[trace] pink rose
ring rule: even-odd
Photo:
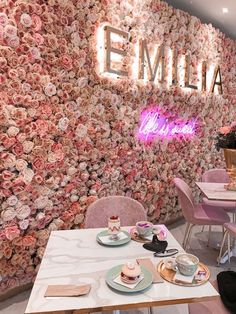
[[[5,170],[3,171],[1,176],[3,180],[9,180],[13,179],[15,175],[11,171]]]
[[[4,29],[4,33],[5,37],[7,37],[12,38],[17,37],[17,28],[15,26],[11,25],[7,25]]]
[[[17,37],[14,37],[8,38],[7,42],[8,46],[9,46],[13,48],[17,48],[19,46],[20,42],[19,37],[15,36]]]
[[[41,54],[38,48],[36,47],[32,47],[29,52],[28,55],[30,61],[33,61],[35,58],[36,60],[41,58]]]
[[[35,44],[40,46],[41,45],[44,43],[44,38],[41,34],[37,33],[34,34]]]
[[[3,145],[5,148],[9,148],[15,144],[16,140],[14,137],[10,137],[12,138],[7,138],[3,141]]]
[[[229,133],[231,131],[231,127],[227,126],[223,126],[225,127],[221,127],[219,130],[220,133],[225,135]]]
[[[4,28],[1,24],[0,26],[0,43],[2,43],[4,38]]]
[[[32,25],[35,31],[38,32],[40,30],[42,26],[42,22],[39,16],[35,14],[33,14],[32,17]]]
[[[23,148],[22,144],[19,143],[17,144],[14,146],[13,145],[12,152],[17,156],[19,156],[23,154]]]
[[[29,14],[25,13],[23,13],[20,18],[20,21],[22,25],[28,28],[32,25],[32,20]]]
[[[3,12],[1,12],[0,15],[0,25],[5,26],[8,24],[8,19],[7,15]]]
[[[22,241],[22,245],[27,247],[30,246],[35,246],[36,242],[36,240],[33,236],[29,235],[27,235],[23,237]]]
[[[11,227],[6,227],[5,230],[5,234],[7,239],[11,241],[16,238],[20,235],[20,230],[16,227],[18,226],[9,226]]]
[[[37,131],[40,136],[45,136],[43,135],[47,134],[48,130],[48,122],[45,120],[40,120],[40,119],[36,121],[36,123]]]
[[[48,83],[44,88],[44,91],[46,95],[50,97],[56,94],[57,92],[56,86],[52,83]]]
[[[45,163],[43,159],[39,157],[35,158],[32,164],[34,169],[39,170],[41,170],[45,168]]]
[[[67,55],[63,55],[60,59],[60,62],[63,67],[68,70],[72,69],[72,61],[71,57]]]

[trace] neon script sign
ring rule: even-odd
[[[181,55],[177,49],[170,49],[163,44],[157,48],[156,53],[151,53],[146,39],[140,38],[135,47],[136,53],[132,65],[132,73],[126,69],[130,66],[127,51],[132,40],[129,33],[115,28],[105,24],[98,29],[97,41],[98,53],[99,71],[101,75],[107,75],[115,78],[131,76],[132,79],[146,81],[163,83],[167,80],[170,86],[177,86],[194,90],[199,90],[202,92],[207,92],[214,93],[216,90],[219,94],[223,94],[223,86],[221,74],[221,70],[219,65],[210,65],[204,60],[198,65],[198,69],[192,69],[191,54]],[[197,72],[197,77],[193,77],[193,72]],[[167,57],[169,55],[170,57],[169,62]]]
[[[148,142],[153,140],[157,137],[164,137],[171,138],[181,136],[194,136],[195,132],[196,119],[187,121],[180,121],[180,119],[176,119],[171,121],[160,113],[158,109],[148,109],[143,111],[141,117],[141,121],[140,126],[138,132],[138,137],[140,140]]]

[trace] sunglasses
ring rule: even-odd
[[[167,257],[172,256],[178,253],[179,252],[178,249],[167,249],[167,250],[160,252],[156,252],[154,253],[154,257]]]

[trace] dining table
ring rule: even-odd
[[[236,203],[236,191],[227,190],[225,187],[226,183],[206,182],[196,182],[196,184],[205,196],[210,200],[230,201],[235,201]],[[235,206],[236,208],[236,204],[235,202]]]
[[[105,228],[84,229],[52,231],[49,238],[42,261],[37,274],[25,312],[26,314],[47,313],[59,314],[85,313],[103,311],[111,311],[165,306],[172,305],[184,305],[187,309],[187,303],[198,302],[215,299],[220,296],[209,281],[201,285],[191,287],[187,286],[174,284],[165,280],[157,283],[153,283],[146,289],[142,291],[126,293],[115,289],[108,285],[106,279],[109,271],[118,265],[122,265],[128,261],[135,261],[136,259],[147,258],[151,260],[156,270],[158,264],[168,257],[155,257],[152,251],[147,250],[143,247],[143,243],[132,240],[122,245],[112,246],[100,244],[97,237]],[[67,297],[64,296],[56,297],[45,296],[45,292],[50,285],[80,285],[88,284],[92,287],[87,295]],[[184,252],[184,250],[165,225],[159,225],[166,233],[167,249],[177,249],[179,253]],[[123,231],[129,233],[132,226],[122,227]]]
[[[236,210],[236,191],[228,190],[225,187],[226,183],[206,182],[195,182],[196,184],[204,195],[210,200],[226,201],[230,201],[231,202],[235,201],[235,212]],[[228,260],[228,252],[226,251],[221,258],[220,263],[223,264],[227,262]],[[230,253],[230,257],[232,257],[232,256],[236,257],[236,244],[235,244]]]

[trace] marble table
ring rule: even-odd
[[[231,191],[224,189],[225,183],[221,183],[203,182],[196,182],[197,185],[206,197],[210,200],[232,201],[235,201],[236,203],[236,191]]]
[[[202,182],[196,182],[197,185],[205,196],[210,200],[227,201],[235,201],[235,210],[236,208],[236,191],[234,191],[226,190],[224,187],[226,183],[222,183]],[[221,258],[220,263],[223,264],[227,262],[228,260],[228,251],[226,251]],[[236,256],[236,244],[232,249],[230,253],[230,257],[234,256],[235,258]]]
[[[149,289],[139,293],[123,294],[110,289],[105,282],[105,274],[111,268],[117,265],[140,258],[150,257],[155,265],[159,263],[161,259],[153,256],[153,252],[148,251],[143,248],[141,243],[132,241],[125,245],[118,247],[106,247],[101,245],[96,242],[96,235],[103,229],[79,229],[81,230],[56,231],[52,232],[49,239],[42,262],[39,269],[28,303],[25,313],[66,313],[71,314],[73,310],[77,313],[127,309],[175,304],[181,304],[213,299],[219,295],[209,282],[197,287],[187,287],[174,285],[165,281],[162,283],[153,284]],[[91,290],[88,295],[77,297],[69,297],[45,298],[44,296],[47,286],[51,284],[83,284],[86,283],[91,284]],[[167,234],[168,248],[178,248],[180,252],[184,250],[167,229]],[[122,229],[129,231],[131,227],[126,227]]]

